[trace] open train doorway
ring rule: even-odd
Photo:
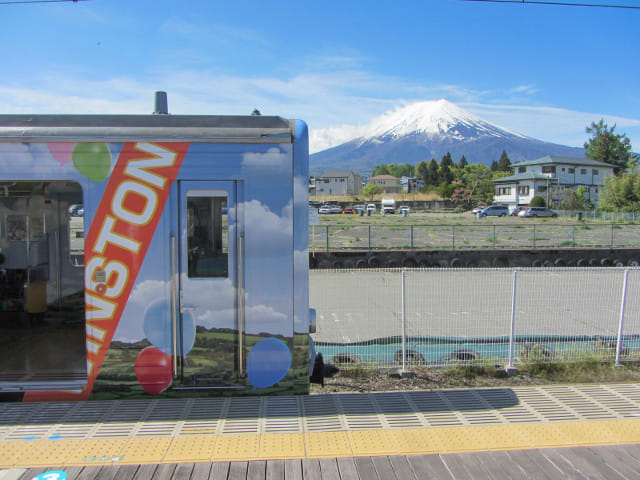
[[[59,180],[5,181],[0,182],[0,219],[2,223],[0,241],[0,393],[36,390],[69,390],[82,388],[86,384],[87,372],[84,288],[84,232],[82,187],[76,182]]]

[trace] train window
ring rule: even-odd
[[[228,201],[227,192],[213,191],[204,193],[200,192],[193,195],[189,194],[187,200],[187,238],[188,260],[188,277],[228,277]]]
[[[82,204],[73,204],[68,207],[69,231],[69,248],[71,265],[79,267],[84,266],[84,209]]]

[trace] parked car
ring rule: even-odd
[[[557,217],[557,213],[554,211],[546,207],[528,207],[517,214],[522,217]]]
[[[341,213],[343,209],[339,206],[335,205],[325,204],[320,207],[318,211],[321,214],[326,214]]]
[[[353,207],[356,212],[362,211],[363,212],[367,211],[366,210],[366,206],[362,204],[358,204]]]
[[[375,213],[377,210],[375,204],[368,204],[366,208],[367,212]]]
[[[491,205],[483,209],[478,213],[478,217],[481,218],[485,216],[498,216],[500,217],[509,215],[509,210],[507,206],[503,205]]]
[[[470,212],[475,215],[476,215],[482,211],[482,210],[487,207],[482,206],[476,207]]]
[[[526,206],[517,206],[513,208],[510,213],[511,216],[517,216],[521,211],[527,209],[525,208],[529,208]]]
[[[342,213],[348,214],[352,214],[355,213],[355,208],[352,206],[345,206],[342,211]]]
[[[410,207],[405,205],[399,207],[399,211],[402,215],[403,211],[404,213],[405,211],[407,215],[410,211]]]

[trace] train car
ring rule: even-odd
[[[308,258],[308,135],[305,123],[274,116],[189,116],[156,114],[152,115],[0,115],[0,400],[49,401],[227,394],[306,394],[315,357],[309,335],[313,322],[309,307]]]

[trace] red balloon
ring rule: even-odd
[[[164,391],[172,382],[172,357],[156,347],[149,346],[142,350],[139,354],[135,362],[134,369],[136,376],[144,391],[152,395],[158,394]]]

